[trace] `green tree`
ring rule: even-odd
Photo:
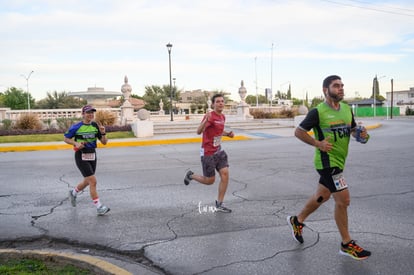
[[[4,101],[5,97],[3,93],[0,93],[0,107],[5,107]]]
[[[165,108],[168,101],[166,100],[167,98],[166,94],[164,92],[160,86],[153,85],[151,86],[146,86],[145,89],[145,93],[143,97],[143,101],[144,100],[146,104],[145,104],[144,108],[150,111],[155,111],[159,110],[159,106],[160,100],[162,100],[164,104],[164,108]]]
[[[247,96],[246,97],[245,102],[250,105],[255,106],[257,101],[258,101],[259,104],[265,104],[267,101],[266,97],[263,95],[258,95],[257,99],[258,99],[256,102],[256,96],[254,95],[249,95]]]
[[[130,97],[138,99],[143,99],[143,97],[135,94],[131,94]]]
[[[47,93],[47,97],[38,101],[35,107],[38,109],[56,109],[75,108],[79,108],[86,104],[86,100],[76,98],[68,95],[65,91],[59,93],[56,91],[52,92],[54,93]]]
[[[308,108],[311,109],[315,107],[320,103],[324,101],[324,98],[320,97],[314,97],[311,102],[311,106]]]
[[[289,84],[289,87],[287,93],[287,99],[289,99],[290,101],[291,97],[291,84]]]
[[[34,106],[35,100],[31,97],[30,93],[25,92],[21,89],[17,89],[16,87],[12,87],[5,91],[3,101],[4,99],[4,106],[11,108],[13,110],[19,110],[28,109],[28,97],[29,95],[30,106]]]
[[[170,110],[170,86],[168,85],[163,85],[163,87],[157,86],[158,85],[154,85],[150,86],[146,86],[145,89],[145,93],[143,97],[142,98],[145,102],[146,103],[144,107],[146,109],[152,111],[158,111],[160,107],[159,108],[159,104],[161,99],[164,105],[164,107],[163,105],[164,110]],[[173,101],[177,101],[180,97],[180,91],[178,91],[176,87],[172,87],[171,91],[172,93],[172,97]]]
[[[296,98],[292,98],[292,101],[293,105],[298,106],[303,105],[303,100],[301,99]]]
[[[373,83],[372,94],[370,98],[374,98],[375,95],[375,99],[378,100],[384,101],[385,99],[381,94],[380,96],[380,91],[378,78],[376,75],[373,80]]]
[[[372,98],[378,99],[379,91],[379,84],[377,76],[375,76],[373,80],[372,94],[371,97]]]

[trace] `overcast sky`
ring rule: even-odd
[[[0,0],[0,61],[0,92],[14,86],[26,90],[26,77],[34,70],[29,80],[29,92],[38,100],[46,97],[46,92],[61,91],[72,92],[83,91],[90,87],[102,87],[109,91],[119,91],[124,82],[124,75],[128,76],[133,94],[144,95],[145,86],[169,84],[169,75],[167,43],[173,44],[171,55],[172,65],[172,76],[178,89],[189,90],[223,90],[232,94],[232,98],[239,101],[238,90],[242,79],[249,95],[264,94],[264,88],[286,91],[290,82],[294,98],[304,98],[307,91],[310,98],[321,95],[321,82],[327,75],[336,74],[342,76],[347,97],[360,96],[369,97],[372,91],[372,79],[378,74],[382,96],[391,88],[390,79],[394,78],[394,90],[406,90],[414,86],[414,1],[359,1],[339,0],[335,1],[217,0],[200,1],[120,0],[48,0]]]

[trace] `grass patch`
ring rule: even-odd
[[[24,135],[2,136],[0,136],[0,143],[16,143],[37,142],[52,142],[61,141],[63,142],[64,137],[62,133],[58,133],[60,134],[42,134]],[[135,137],[133,132],[131,131],[123,131],[119,132],[109,132],[107,133],[108,139],[134,138]]]
[[[35,259],[24,259],[18,259],[0,260],[0,274],[10,274],[23,275],[27,274],[50,275],[54,274],[79,275],[85,275],[94,274],[89,270],[77,267],[73,265],[67,264],[60,264],[56,262],[52,261],[46,261]]]

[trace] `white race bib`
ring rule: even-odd
[[[336,190],[339,191],[344,189],[348,187],[346,183],[344,178],[343,173],[340,173],[333,176],[332,177]]]
[[[95,159],[95,153],[82,153],[82,160],[85,161],[94,161]]]
[[[216,147],[220,146],[221,144],[221,140],[222,136],[216,136],[215,138],[214,136],[213,142],[213,146]]]

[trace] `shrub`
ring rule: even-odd
[[[63,130],[50,128],[51,129],[12,129],[6,130],[0,129],[0,136],[23,135],[27,135],[42,134],[49,134],[64,133],[64,131]]]
[[[277,118],[277,114],[275,113],[269,112],[265,112],[261,110],[250,110],[250,114],[255,118],[253,119],[268,119]]]
[[[126,125],[122,126],[118,125],[112,125],[110,126],[105,126],[105,131],[108,132],[117,132],[132,131],[132,129],[131,125]]]
[[[11,129],[13,125],[12,120],[8,119],[4,119],[2,122],[2,125],[1,129],[5,130],[9,130]]]
[[[297,116],[297,110],[287,109],[288,108],[284,109],[283,109],[277,112],[267,112],[260,110],[250,110],[250,114],[256,119],[266,119],[285,118],[293,118],[296,114]]]
[[[99,124],[103,125],[104,126],[111,126],[115,124],[117,118],[115,114],[113,112],[107,111],[98,110],[95,115],[95,121]]]
[[[282,118],[292,118],[296,115],[298,114],[293,111],[294,110],[288,109],[284,109],[279,113],[279,117]]]
[[[24,114],[20,116],[18,120],[16,121],[15,128],[18,129],[27,130],[25,129],[36,130],[42,129],[42,125],[37,115],[29,113],[28,114]]]
[[[78,118],[57,118],[56,120],[58,129],[66,131],[72,125],[81,120]]]
[[[409,107],[407,107],[406,110],[405,114],[408,115],[414,115],[414,109],[412,109]]]

